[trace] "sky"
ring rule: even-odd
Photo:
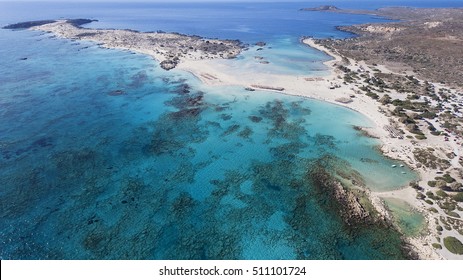
[[[320,0],[248,0],[250,1],[244,0],[138,0],[134,1],[126,0],[0,0],[0,2],[146,2],[144,3],[153,2],[165,2],[163,3],[170,2],[320,2]]]
[[[162,2],[166,3],[173,2],[322,2],[319,0],[247,0],[191,0],[138,0],[134,1],[126,0],[0,0],[0,2],[143,2],[147,3],[151,2],[155,3],[156,2]]]

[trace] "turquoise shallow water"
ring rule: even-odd
[[[385,198],[384,200],[401,230],[406,236],[412,236],[410,237],[418,236],[423,233],[426,228],[426,221],[423,215],[414,209],[410,205],[399,199],[389,198]]]
[[[267,92],[248,92],[236,87],[209,88],[200,84],[194,77],[180,71],[164,72],[150,58],[128,52],[101,49],[91,44],[57,39],[35,32],[2,30],[1,44],[10,47],[1,49],[0,54],[11,67],[1,69],[0,143],[1,151],[0,165],[2,217],[0,221],[1,259],[333,259],[369,259],[402,258],[399,235],[393,231],[374,227],[361,228],[354,232],[344,225],[326,194],[313,186],[308,171],[316,160],[329,156],[349,171],[349,165],[356,166],[369,181],[369,169],[384,174],[392,162],[376,153],[374,140],[359,136],[352,125],[371,125],[360,114],[330,104]],[[398,187],[409,178],[384,176],[389,187]],[[365,157],[376,163],[361,169]]]

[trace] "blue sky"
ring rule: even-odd
[[[166,3],[173,2],[322,2],[319,0],[248,0],[250,1],[242,0],[138,0],[134,1],[126,0],[0,0],[0,2],[130,2],[162,2]]]
[[[249,1],[243,0],[137,0],[133,1],[127,0],[0,0],[0,2],[78,2],[130,2],[147,2],[145,3],[151,2],[155,3],[156,2],[162,2],[166,3],[173,2],[308,2],[306,3],[315,2],[323,2],[320,0],[247,0]],[[339,0],[335,1],[339,3]],[[345,0],[348,1],[350,0]]]

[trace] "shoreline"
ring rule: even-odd
[[[419,184],[422,185],[434,177],[435,173],[430,173],[416,162],[413,153],[415,146],[414,140],[391,138],[389,132],[384,128],[389,126],[394,119],[383,114],[377,101],[355,90],[351,83],[345,83],[343,79],[343,72],[337,67],[343,64],[353,71],[374,72],[373,67],[363,62],[342,56],[317,43],[314,39],[304,38],[301,43],[327,54],[334,59],[322,62],[328,68],[329,74],[323,77],[315,76],[311,73],[306,76],[260,73],[249,71],[238,75],[237,70],[222,62],[226,59],[219,55],[204,57],[200,54],[195,53],[192,55],[183,57],[177,61],[173,67],[167,64],[166,70],[174,68],[191,73],[203,83],[210,86],[224,86],[231,85],[258,90],[272,91],[281,94],[303,97],[326,102],[347,108],[356,111],[370,120],[375,126],[361,129],[379,140],[381,144],[380,151],[387,157],[404,162],[419,175]],[[395,198],[405,201],[414,209],[424,214],[430,235],[414,237],[404,237],[407,243],[412,244],[420,259],[443,259],[442,255],[432,248],[432,239],[438,236],[432,221],[437,217],[428,211],[428,206],[423,201],[416,198],[416,193],[412,187],[405,186],[400,190],[385,192],[375,192],[367,189],[368,196],[376,209],[386,217],[391,220],[391,214],[386,208],[381,198]],[[129,50],[150,56],[161,64],[168,59],[168,52],[161,54],[143,46],[130,47],[122,46],[113,38],[103,42],[94,39],[75,37],[75,30],[68,26],[63,27],[63,21],[53,23],[31,28],[29,29],[50,32],[62,38],[81,40],[89,40],[108,48]],[[424,142],[424,148],[429,144],[437,146],[445,145],[444,141],[435,141],[430,143]],[[384,65],[376,65],[374,68],[388,70]],[[125,31],[112,30],[116,32],[129,32]],[[87,31],[94,31],[91,29],[83,29]]]

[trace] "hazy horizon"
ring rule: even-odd
[[[112,2],[143,3],[149,3],[151,2],[156,3],[156,2],[160,3],[183,2],[323,2],[319,0],[305,0],[307,1],[299,0],[290,0],[286,1],[280,0],[253,0],[249,1],[241,0],[139,0],[135,1],[123,0],[14,0],[16,1],[8,0],[0,0],[0,2],[73,2],[77,3],[82,2]],[[350,1],[352,0],[339,0],[341,1]]]

